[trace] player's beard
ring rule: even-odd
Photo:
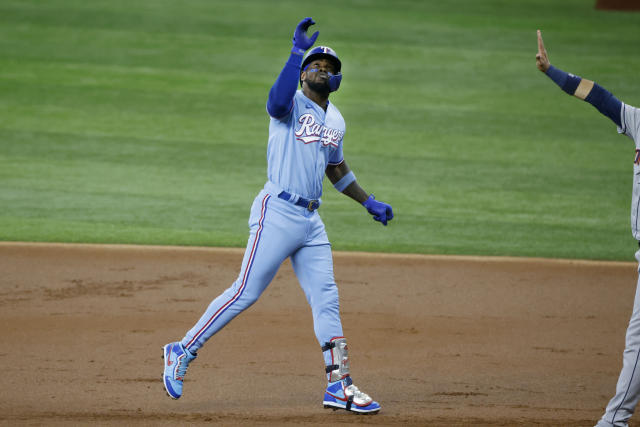
[[[313,91],[324,97],[328,97],[330,92],[330,90],[329,79],[325,79],[324,81],[318,82],[312,82],[308,80],[306,82],[308,87]]]

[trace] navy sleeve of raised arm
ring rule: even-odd
[[[547,76],[553,80],[562,90],[571,95],[573,95],[581,80],[581,78],[550,65],[546,72]]]
[[[293,105],[293,98],[298,87],[300,76],[300,69],[302,61],[302,56],[296,53],[292,53],[270,91],[267,103],[267,111],[269,115],[275,118],[280,118],[286,115],[290,112]]]
[[[621,126],[621,112],[622,102],[597,83],[593,83],[593,86],[585,98],[583,93],[579,97],[592,104],[596,108],[604,115],[610,118],[616,125]],[[552,79],[564,91],[571,95],[575,95],[582,78],[578,76],[570,74],[551,65],[546,73],[548,77]]]
[[[622,127],[621,120],[621,113],[622,103],[611,93],[596,83],[594,85],[591,91],[585,100],[590,103],[600,111],[604,115],[610,118],[617,126]]]

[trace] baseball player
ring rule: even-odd
[[[181,398],[184,378],[188,366],[204,343],[235,317],[254,303],[270,283],[283,261],[289,258],[312,311],[315,333],[324,357],[328,382],[323,401],[325,408],[341,409],[361,413],[378,413],[380,405],[354,385],[351,377],[347,341],[343,334],[339,310],[338,290],[334,279],[331,248],[323,223],[317,211],[321,204],[324,174],[328,177],[336,189],[362,204],[373,217],[384,225],[394,217],[391,206],[377,200],[359,186],[343,155],[344,120],[336,106],[329,102],[329,93],[338,90],[342,78],[340,58],[330,47],[318,46],[305,53],[316,42],[319,31],[309,37],[306,30],[316,22],[306,17],[296,26],[291,54],[269,93],[266,109],[270,116],[269,135],[267,150],[268,180],[253,202],[249,220],[250,234],[238,278],[228,289],[212,301],[202,316],[182,340],[164,345],[164,387],[171,398]],[[303,89],[297,90],[299,82]]]
[[[551,65],[545,49],[540,30],[537,30],[538,52],[536,56],[536,63],[539,70],[543,72],[567,93],[590,103],[617,125],[617,131],[630,137],[635,143],[634,174],[631,213],[631,228],[634,238],[640,241],[639,223],[640,191],[640,110],[622,102],[601,86],[594,82],[563,71]],[[604,414],[597,424],[597,427],[627,426],[627,422],[631,417],[640,398],[640,369],[636,369],[640,358],[640,277],[639,275],[633,310],[626,335],[626,345],[623,354],[623,366],[617,382],[616,393],[607,406]],[[635,254],[636,258],[640,263],[640,249]]]

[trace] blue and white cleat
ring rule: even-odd
[[[358,413],[369,414],[376,414],[381,408],[378,402],[374,401],[371,397],[361,391],[354,385],[350,376],[346,376],[344,379],[329,383],[325,392],[323,404],[325,408],[335,410],[342,409]]]
[[[176,399],[180,398],[182,394],[183,381],[189,363],[197,357],[186,350],[179,341],[165,345],[163,349],[164,369],[163,380],[166,391],[171,398]]]

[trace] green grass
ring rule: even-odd
[[[249,206],[266,179],[266,146],[268,119],[264,108],[268,91],[288,55],[293,28],[303,16],[314,16],[321,43],[334,47],[343,59],[343,86],[332,97],[348,123],[343,152],[364,188],[393,205],[396,217],[389,227],[379,227],[359,205],[334,191],[326,179],[321,213],[335,250],[504,255],[629,260],[637,247],[628,229],[634,144],[589,105],[566,95],[535,68],[536,28],[542,28],[552,64],[597,81],[631,105],[640,105],[638,13],[595,11],[595,1],[436,1],[330,0],[312,7],[296,1],[138,1],[4,0],[0,5],[0,240],[245,246]]]

